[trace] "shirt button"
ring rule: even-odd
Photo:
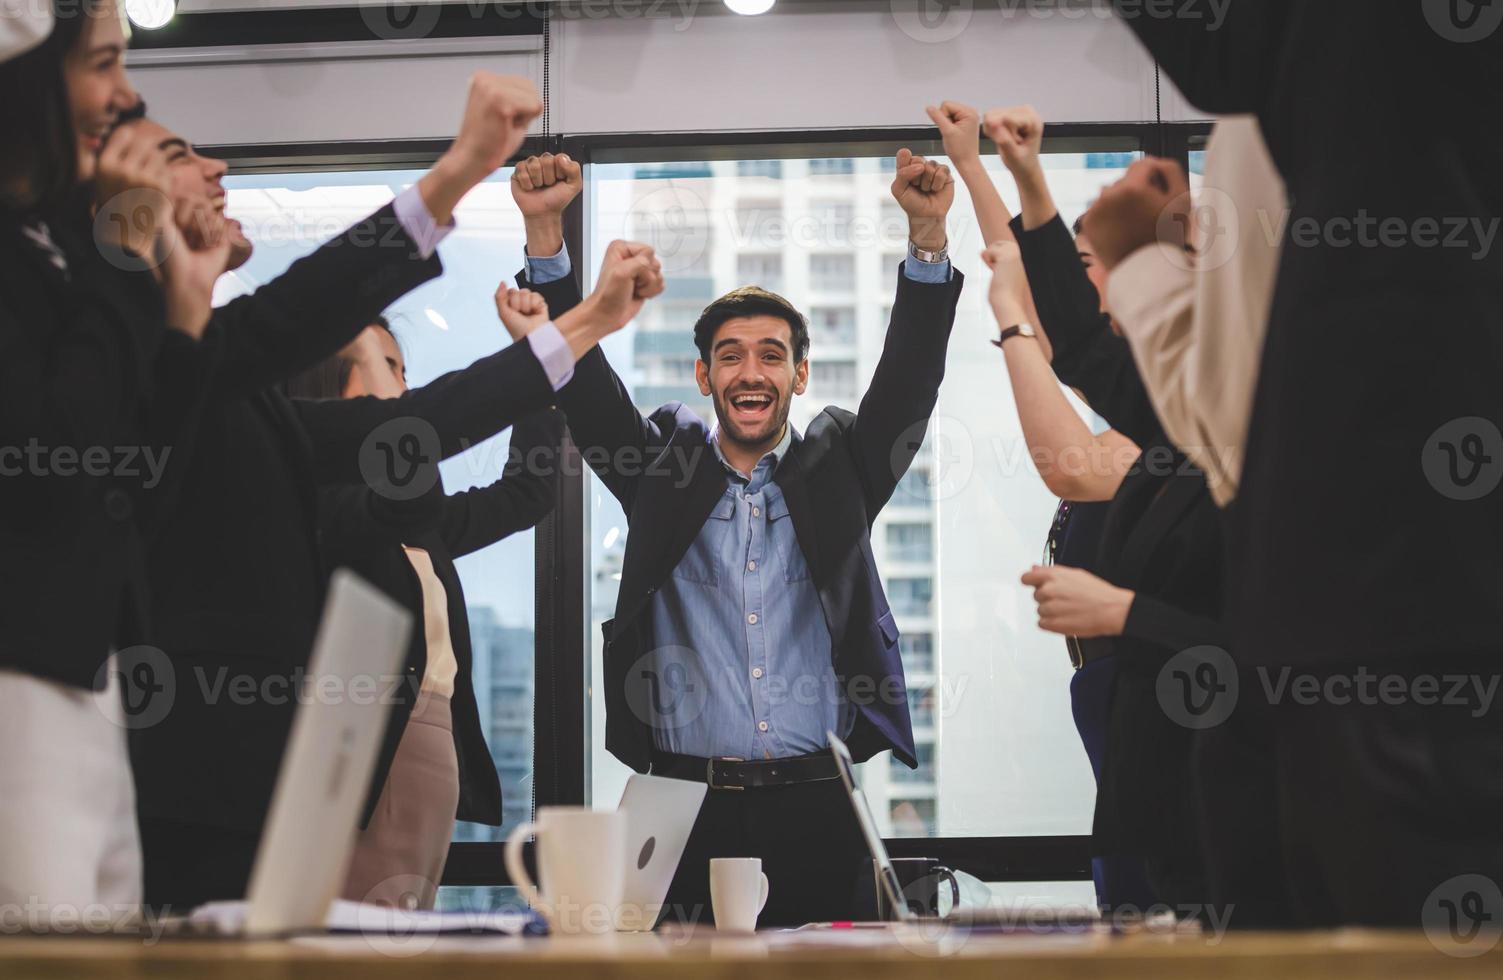
[[[748,623],[752,625],[756,625],[758,621],[758,616],[754,613],[748,616]]]
[[[748,570],[755,571],[757,567],[757,562],[754,560],[748,562]]]
[[[752,676],[756,679],[761,679],[764,673],[762,668],[758,667],[753,669]]]
[[[753,506],[752,513],[754,517],[760,517],[760,508]]]
[[[767,722],[763,721],[764,722],[759,722],[758,727],[759,731],[764,733],[768,731],[769,727]]]

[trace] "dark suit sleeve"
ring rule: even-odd
[[[1291,0],[1227,0],[1221,12],[1211,10],[1209,5],[1199,5],[1200,16],[1165,16],[1147,11],[1142,0],[1114,0],[1115,8],[1174,83],[1193,105],[1204,112],[1220,115],[1262,112],[1270,88],[1270,73],[1279,70],[1285,27],[1296,20]]]
[[[21,450],[32,442],[47,448],[71,447],[81,453],[91,447],[114,447],[125,420],[120,416],[127,362],[134,355],[121,341],[127,331],[111,321],[108,306],[112,299],[89,288],[88,283],[75,280],[70,287],[77,297],[52,322],[39,322],[39,311],[16,308],[0,292],[0,445]],[[142,337],[161,332],[166,310],[149,273],[117,274],[122,288],[115,313],[127,320],[138,319],[153,326],[137,331]],[[18,261],[5,274],[37,277],[44,273]]]
[[[296,410],[311,440],[319,483],[353,483],[363,481],[362,454],[369,467],[373,438],[381,442],[415,434],[425,456],[436,452],[439,459],[447,459],[500,432],[525,415],[549,406],[555,398],[543,368],[527,343],[513,345],[394,399],[367,397],[339,400],[292,400]]]
[[[433,489],[414,499],[406,500],[392,498],[362,485],[349,484],[327,485],[319,488],[319,524],[320,544],[327,566],[332,567],[360,560],[370,555],[412,540],[417,535],[435,526],[440,519],[444,496],[441,482],[434,482]]]
[[[1221,623],[1217,620],[1194,614],[1162,601],[1139,593],[1134,598],[1124,629],[1124,635],[1146,640],[1175,652],[1179,652],[1201,646],[1226,647],[1227,639]]]
[[[423,259],[390,204],[292,265],[286,272],[250,295],[236,299],[215,312],[203,342],[216,348],[215,387],[230,393],[254,391],[287,379],[337,352],[393,302],[443,271],[437,256]]]
[[[520,420],[513,428],[506,469],[502,479],[488,486],[449,495],[442,503],[439,531],[452,557],[458,558],[490,546],[512,534],[534,526],[553,509],[559,477],[559,448],[565,427],[562,412],[550,409]]]
[[[574,440],[597,475],[629,514],[639,475],[620,473],[601,457],[610,460],[622,458],[621,451],[626,450],[639,459],[652,447],[662,445],[666,440],[664,434],[638,412],[626,388],[597,345],[576,364],[573,377],[557,394],[557,403],[564,411]],[[572,276],[550,283],[532,286],[523,272],[516,277],[519,286],[539,291],[548,303],[551,316],[557,317],[580,302],[580,292]]]
[[[1142,446],[1157,436],[1161,428],[1127,341],[1111,332],[1110,317],[1100,312],[1101,299],[1082,265],[1074,238],[1058,215],[1051,222],[1031,231],[1025,231],[1020,217],[1011,224],[1020,247],[1035,305],[1054,351],[1053,369],[1064,383],[1080,391],[1091,407],[1115,429]]]
[[[956,269],[948,283],[931,284],[914,281],[900,267],[897,292],[882,353],[869,386],[860,403],[850,439],[869,515],[873,517],[885,506],[922,445],[945,372],[947,350],[965,277]]]

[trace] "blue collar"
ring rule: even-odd
[[[785,456],[797,434],[792,422],[786,423],[784,434],[777,445],[760,459],[754,469],[750,480],[727,461],[719,442],[719,429],[718,421],[711,429],[708,438],[721,464],[732,477],[741,481],[760,484],[766,480],[757,480],[759,470],[769,475]]]

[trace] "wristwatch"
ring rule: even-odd
[[[930,251],[920,248],[910,239],[909,246],[909,253],[911,257],[923,262],[936,264],[948,261],[948,243],[937,251]]]
[[[1034,327],[1025,323],[1001,330],[1000,338],[991,343],[999,349],[1003,348],[1006,342],[1016,337],[1022,337],[1032,339],[1036,339],[1038,335]]]

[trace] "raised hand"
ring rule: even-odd
[[[172,224],[172,206],[169,199],[170,181],[166,156],[154,141],[143,136],[135,126],[127,124],[116,127],[99,154],[94,184],[97,213],[95,224],[97,245],[122,251],[128,256],[143,258],[151,255],[164,228]]]
[[[662,293],[665,287],[661,265],[652,247],[644,244],[617,240],[608,245],[594,292],[574,309],[558,317],[555,323],[578,359],[605,337],[621,329],[639,313],[646,300]]]
[[[528,127],[542,112],[541,98],[531,80],[515,76],[504,76],[478,70],[471,78],[465,110],[459,133],[450,151],[468,170],[482,180],[502,167],[523,144]]]
[[[533,156],[517,164],[511,182],[512,194],[524,218],[528,254],[534,256],[556,255],[563,245],[562,213],[582,190],[582,167],[565,154],[546,153],[539,156]]]
[[[542,112],[542,102],[532,82],[528,79],[479,71],[472,76],[459,133],[451,146],[417,186],[430,213],[440,225],[449,223],[454,208],[466,193],[505,164],[523,144],[529,124]]]
[[[513,341],[518,341],[546,323],[551,317],[544,297],[532,290],[512,288],[503,283],[494,295],[498,315]]]
[[[1193,215],[1188,177],[1179,163],[1161,158],[1148,158],[1134,163],[1123,178],[1105,190],[1083,219],[1082,232],[1090,241],[1100,262],[1110,271],[1135,252],[1158,241],[1182,250],[1192,245]]]
[[[1020,248],[1015,241],[1003,241],[992,245],[982,253],[983,260],[992,273],[992,279],[989,291],[989,301],[999,324],[1005,327],[1017,325],[1026,319],[1024,296],[1029,288]]]
[[[899,150],[896,160],[896,173],[891,192],[909,218],[911,241],[920,248],[936,252],[947,244],[945,220],[954,199],[954,182],[948,167],[915,155],[908,148]]]
[[[980,115],[976,109],[955,101],[945,101],[939,107],[929,106],[926,111],[941,133],[945,152],[956,169],[980,162]]]
[[[212,297],[214,285],[229,266],[234,241],[221,227],[218,233],[194,247],[173,220],[164,224],[157,242],[158,267],[167,313],[167,326],[196,339],[202,337],[212,316]]]
[[[1034,172],[1039,168],[1044,124],[1037,111],[1030,106],[991,110],[984,116],[983,127],[987,136],[997,144],[1003,162],[1015,177]]]
[[[545,153],[519,162],[515,169],[511,184],[513,197],[524,217],[560,215],[582,190],[582,168],[566,154]]]

